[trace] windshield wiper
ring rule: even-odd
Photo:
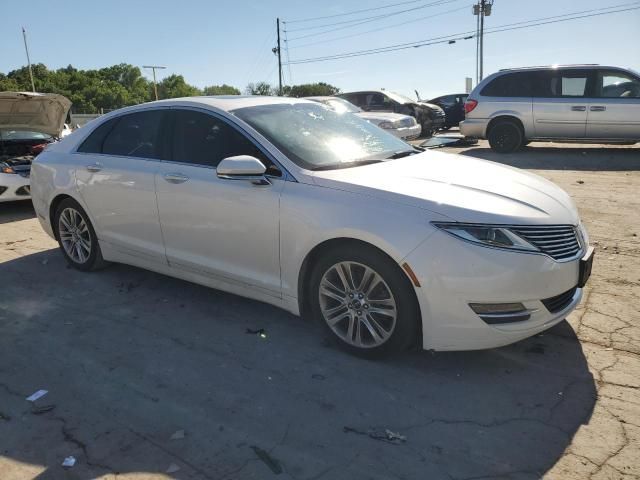
[[[415,154],[421,153],[420,151],[416,149],[411,149],[413,150],[409,150],[396,152],[387,158],[388,159],[397,159],[409,156]]]
[[[313,169],[315,171],[330,170],[337,169],[348,168],[366,165],[370,164],[383,162],[385,160],[375,159],[367,159],[369,160],[364,160],[349,162],[339,163],[320,166]]]

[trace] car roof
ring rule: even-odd
[[[501,72],[509,71],[538,70],[544,70],[567,69],[613,69],[628,70],[623,67],[607,65],[593,64],[561,64],[557,65],[551,65],[531,66],[521,67],[507,68],[499,70]]]
[[[176,98],[156,101],[138,105],[138,107],[143,106],[165,105],[168,106],[174,105],[197,104],[205,105],[214,107],[224,111],[230,112],[237,109],[248,107],[277,104],[313,103],[307,100],[291,97],[263,96],[253,95],[222,95],[220,96],[200,96]]]

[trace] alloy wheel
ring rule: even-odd
[[[81,214],[75,208],[67,207],[60,214],[58,224],[58,232],[61,243],[66,253],[75,263],[84,264],[89,258],[91,254],[91,235],[87,223]]]
[[[397,314],[396,301],[389,286],[377,272],[368,266],[356,262],[344,261],[334,265],[325,272],[320,281],[319,292],[320,309],[325,321],[334,333],[345,342],[358,348],[370,348],[380,346],[390,338],[396,326]]]

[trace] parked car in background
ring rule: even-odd
[[[488,139],[492,149],[501,153],[514,152],[530,141],[572,141],[600,143],[640,143],[640,74],[631,70],[610,66],[588,65],[567,65],[563,66],[537,67],[502,70],[487,77],[472,91],[465,104],[466,119],[460,124],[461,133],[467,136]]]
[[[440,107],[424,102],[418,102],[402,95],[384,90],[372,90],[368,91],[351,92],[338,94],[337,96],[346,100],[367,112],[390,112],[413,116],[421,126],[423,136],[430,136],[445,125],[445,113]]]
[[[173,99],[130,107],[107,114],[45,150],[33,163],[33,203],[42,228],[59,242],[61,253],[72,267],[85,271],[99,268],[109,261],[129,264],[263,301],[314,318],[336,344],[356,354],[375,355],[420,345],[423,349],[458,350],[496,347],[530,337],[562,321],[579,304],[593,258],[588,238],[572,199],[556,185],[533,174],[492,162],[415,148],[354,114],[339,114],[317,102],[283,97],[231,96]]]
[[[306,97],[306,99],[324,104],[328,106],[338,113],[352,113],[366,120],[404,140],[411,140],[419,137],[421,132],[421,127],[413,116],[387,112],[366,112],[344,99],[333,96],[317,96],[315,97]]]
[[[0,92],[0,202],[30,199],[30,171],[33,158],[41,152],[45,146],[60,137],[71,102],[63,96],[55,94],[46,94],[22,92]]]
[[[445,95],[429,100],[428,103],[436,105],[443,109],[445,113],[445,123],[444,128],[448,129],[459,125],[460,122],[464,120],[464,104],[469,94],[451,94],[449,95]]]

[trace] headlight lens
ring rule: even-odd
[[[0,172],[7,174],[14,174],[16,173],[14,169],[12,167],[5,164],[0,164]]]
[[[387,121],[383,121],[378,124],[379,127],[385,129],[390,129],[394,128],[393,124],[391,122]]]
[[[467,241],[492,247],[516,250],[535,251],[539,251],[537,248],[513,232],[506,227],[472,224],[450,223],[434,223],[432,224],[450,234]]]

